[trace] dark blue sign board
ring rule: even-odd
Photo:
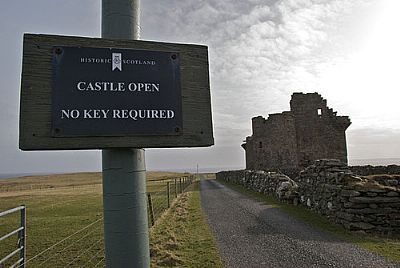
[[[214,145],[211,105],[208,52],[207,46],[192,44],[181,44],[136,40],[120,40],[67,36],[24,34],[20,100],[19,147],[23,150],[65,150],[123,148],[173,148],[209,146]]]
[[[166,135],[182,135],[182,105],[180,71],[180,58],[178,52],[169,52],[113,48],[101,48],[53,46],[52,123],[52,137],[107,136]]]

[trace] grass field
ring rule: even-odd
[[[103,243],[102,194],[101,173],[77,173],[75,174],[66,174],[42,176],[36,176],[13,179],[0,180],[0,212],[23,204],[27,206],[27,257],[29,267],[103,267],[104,262]],[[166,180],[174,184],[174,178],[186,175],[180,173],[148,172],[147,176],[148,184],[148,191],[155,195],[153,199],[154,205],[161,212],[160,206],[167,207],[166,194]],[[19,221],[19,214],[13,214],[0,218],[0,236],[18,227]],[[0,259],[16,248],[17,239],[16,236],[0,242]]]
[[[313,226],[327,231],[344,240],[357,245],[362,248],[366,249],[389,259],[400,264],[400,237],[385,237],[359,233],[350,232],[340,225],[334,224],[324,217],[316,213],[301,206],[296,206],[283,203],[271,196],[252,191],[240,185],[230,183],[220,180],[219,182],[247,195],[274,206],[295,217]]]

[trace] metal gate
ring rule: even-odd
[[[0,260],[0,267],[4,266],[5,262],[14,256],[19,253],[19,259],[15,262],[9,266],[10,268],[19,267],[25,268],[26,256],[26,208],[24,205],[17,207],[0,213],[0,217],[6,216],[6,215],[20,211],[20,227],[6,234],[0,238],[0,242],[14,235],[18,235],[17,249],[16,249]]]

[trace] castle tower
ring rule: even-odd
[[[347,164],[347,151],[345,131],[351,124],[350,120],[348,116],[337,116],[335,112],[327,106],[327,101],[321,97],[318,93],[310,93],[306,94],[300,93],[293,93],[290,103],[291,111],[295,119],[295,123],[297,142],[297,153],[299,166],[304,167],[310,164],[315,160],[331,158],[332,159],[338,159]]]
[[[270,114],[267,119],[260,116],[252,118],[252,136],[247,137],[245,142],[242,146],[246,152],[246,169],[274,170],[290,170],[302,168],[308,165],[318,159],[331,158],[338,159],[347,164],[347,155],[345,131],[351,123],[349,117],[345,116],[337,116],[335,112],[327,106],[327,102],[317,93],[311,93],[307,94],[299,93],[293,93],[290,103],[291,110],[276,114]]]

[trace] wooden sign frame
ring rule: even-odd
[[[134,40],[115,40],[95,38],[77,37],[48,35],[24,34],[20,105],[20,120],[19,147],[23,150],[67,150],[90,149],[125,148],[163,148],[186,147],[200,147],[214,145],[209,78],[208,47],[200,45],[165,43]],[[180,59],[181,92],[182,100],[182,126],[181,135],[141,135],[111,136],[59,137],[52,134],[52,108],[53,70],[52,58],[55,46],[65,46],[99,48],[113,48],[173,52],[179,53]]]

